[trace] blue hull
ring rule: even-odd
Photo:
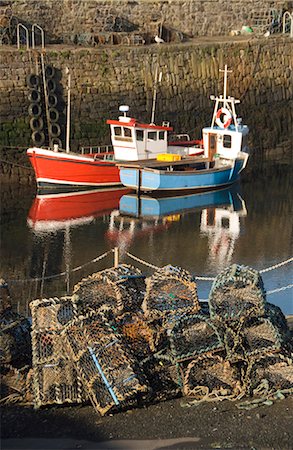
[[[147,168],[138,168],[120,167],[120,178],[123,185],[127,187],[143,191],[169,191],[192,190],[200,189],[203,190],[215,188],[231,184],[237,180],[239,175],[245,164],[245,159],[238,158],[232,167],[225,168],[200,170],[192,172],[176,171],[170,171]]]
[[[124,215],[128,215],[136,217],[153,218],[158,218],[167,215],[199,208],[199,209],[226,205],[231,205],[235,211],[242,209],[242,200],[236,185],[235,188],[229,188],[201,193],[169,197],[156,198],[144,195],[139,197],[133,194],[128,194],[121,197],[119,205],[120,214]]]

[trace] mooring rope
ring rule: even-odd
[[[9,282],[20,282],[35,281],[39,281],[51,279],[66,275],[69,272],[64,271],[57,274],[52,275],[44,277],[30,278],[26,279],[8,280],[5,281]],[[74,272],[80,270],[84,267],[92,263],[95,263],[109,255],[111,253],[113,253],[113,250],[110,250],[88,262],[85,263],[70,270],[70,272]]]
[[[0,160],[1,163],[9,164],[13,166],[15,166],[26,169],[32,171],[33,171],[33,168],[28,166],[21,165],[17,163],[1,159]]]
[[[44,277],[23,279],[13,280],[7,280],[7,282],[16,282],[37,281],[46,280],[55,278],[66,275],[68,272],[64,271],[57,274],[52,275]],[[99,261],[107,256],[111,253],[114,253],[114,248],[103,254],[94,258],[94,259],[74,268],[69,271],[71,272],[75,272],[82,269],[86,266]],[[146,261],[126,251],[126,255],[130,258],[146,266],[156,270],[160,269],[160,267]],[[260,270],[259,273],[265,273],[272,270],[276,269],[292,262],[293,261],[293,257],[279,263],[264,269]],[[198,276],[194,276],[194,279],[202,281],[214,281],[216,277]],[[276,289],[277,290],[266,292],[268,294],[291,288],[293,285],[289,285],[284,287]]]
[[[265,269],[260,270],[259,273],[265,273],[272,270],[276,269],[293,261],[293,257],[290,258],[280,263],[278,263]]]

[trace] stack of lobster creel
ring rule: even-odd
[[[44,76],[33,73],[29,74],[26,79],[29,90],[28,96],[29,104],[28,112],[30,117],[30,127],[32,131],[32,141],[34,146],[41,146],[47,143],[52,149],[55,143],[60,147],[62,147],[62,142],[60,138],[62,130],[60,124],[60,98],[58,98],[58,84],[55,76],[56,72],[53,66],[46,66]],[[43,78],[45,78],[46,85],[44,88]],[[47,112],[46,109],[46,102],[47,104]]]

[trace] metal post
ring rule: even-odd
[[[117,268],[119,264],[119,247],[114,247],[114,267]]]
[[[68,75],[67,94],[67,118],[66,137],[66,152],[69,153],[70,149],[70,105],[71,85],[71,75],[67,66],[66,68],[66,72]]]

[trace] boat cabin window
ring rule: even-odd
[[[143,141],[144,139],[144,131],[142,130],[136,130],[136,140],[139,141]]]
[[[119,126],[115,127],[114,128],[114,132],[115,136],[120,136],[122,135],[122,131],[121,127],[117,127]]]
[[[231,148],[232,146],[232,139],[231,135],[224,135],[223,138],[223,147],[226,148]]]
[[[126,141],[132,141],[132,132],[131,128],[125,127],[115,126],[114,129],[115,140]]]
[[[160,131],[159,134],[159,140],[164,140],[165,138],[165,132],[164,131]]]
[[[155,131],[151,131],[153,132],[148,132],[148,140],[153,140],[153,141],[157,140],[157,132]]]
[[[129,128],[123,127],[124,135],[126,137],[131,137],[131,129]]]

